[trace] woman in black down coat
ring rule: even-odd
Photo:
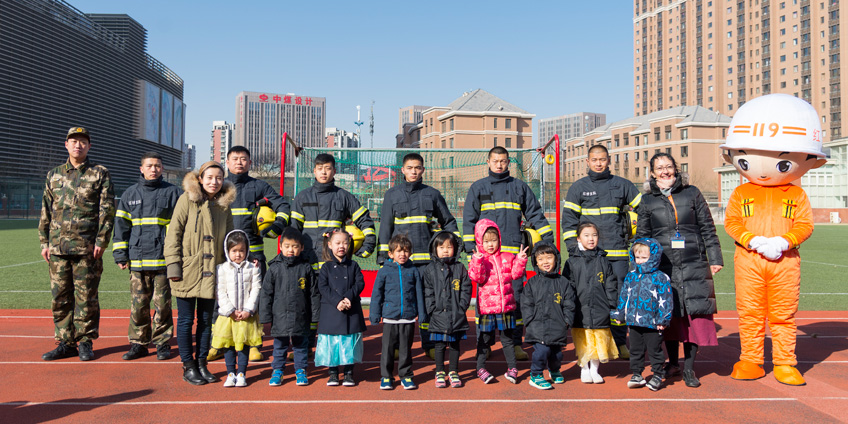
[[[713,275],[722,269],[723,261],[718,237],[707,203],[698,188],[688,184],[688,175],[680,175],[675,158],[665,153],[659,153],[650,158],[651,176],[645,184],[645,192],[639,210],[636,238],[651,237],[659,241],[663,248],[660,270],[670,276],[674,300],[674,312],[670,327],[663,332],[669,359],[666,369],[666,379],[679,373],[679,343],[683,341],[685,358],[683,376],[686,387],[699,387],[700,383],[692,369],[699,346],[714,346],[718,345],[713,315],[717,312],[713,279]]]

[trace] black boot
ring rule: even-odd
[[[202,358],[197,361],[199,373],[201,377],[209,383],[213,383],[218,381],[217,377],[210,372],[207,367],[207,358]]]
[[[183,379],[191,384],[196,385],[204,385],[208,383],[200,374],[198,370],[197,361],[191,360],[183,363],[183,371],[184,369]]]

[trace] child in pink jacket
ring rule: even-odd
[[[487,219],[480,219],[475,226],[475,234],[476,248],[469,265],[468,275],[477,286],[477,306],[479,313],[477,328],[478,333],[477,348],[477,375],[486,385],[495,379],[484,367],[491,348],[494,344],[497,331],[501,330],[501,339],[502,349],[508,365],[508,369],[505,378],[513,384],[517,384],[517,372],[512,333],[517,325],[513,311],[517,308],[512,285],[513,280],[517,280],[519,285],[524,275],[527,259],[527,248],[523,247],[518,255],[500,251],[501,239],[500,229],[494,221]]]

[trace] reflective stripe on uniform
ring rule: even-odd
[[[570,230],[572,231],[567,231],[563,233],[563,240],[567,240],[567,239],[576,237],[577,235],[577,234],[576,230]]]
[[[520,204],[512,202],[495,202],[493,203],[485,203],[481,204],[481,211],[500,209],[508,209],[521,210]]]
[[[155,217],[149,218],[133,218],[131,221],[133,225],[158,225],[165,226],[170,223],[170,219],[159,218]]]
[[[353,214],[351,219],[354,221],[358,220],[359,218],[360,217],[367,212],[367,209],[365,207],[361,207],[354,213]]]
[[[264,250],[264,244],[259,244],[261,245],[251,245],[249,246],[250,252],[259,252]]]
[[[304,215],[294,211],[292,211],[291,214],[291,218],[295,220],[300,221],[302,224],[304,221]]]
[[[430,220],[425,216],[412,216],[404,218],[394,218],[394,224],[397,225],[409,224],[418,223],[422,223],[429,224]]]
[[[511,246],[501,246],[501,250],[504,252],[515,254],[517,254],[520,252],[520,248],[519,247]]]
[[[113,245],[113,250],[127,249],[128,247],[128,242],[114,242]]]
[[[367,228],[363,230],[362,229],[363,234],[367,236],[370,235],[376,235],[376,233],[374,229],[372,228]]]
[[[462,238],[464,242],[471,242],[475,241],[474,236],[475,235],[463,235]]]
[[[318,323],[310,323],[310,329],[313,330],[317,330]]]
[[[642,195],[640,192],[629,204],[631,207],[635,209],[640,203],[642,199]]]
[[[363,258],[368,258],[371,254],[371,252],[367,251],[363,251],[362,255],[360,256]]]
[[[523,325],[523,319],[521,318],[517,318],[516,321],[516,325]]]
[[[630,255],[629,254],[628,250],[606,250],[607,254],[607,256],[622,257],[627,257]]]
[[[285,213],[281,212],[276,213],[276,215],[279,218],[283,218],[287,223],[289,220],[289,215]]]
[[[538,235],[542,235],[552,231],[552,229],[550,225],[547,225],[537,230]]]
[[[250,215],[253,213],[247,208],[233,208],[231,209],[232,215],[237,216]]]
[[[410,254],[410,259],[414,261],[417,260],[430,260],[430,254],[428,253],[415,253],[411,255]]]
[[[303,221],[304,228],[316,228],[327,227],[338,228],[342,227],[342,222],[340,221],[318,220],[320,221]]]
[[[615,207],[603,207],[599,208],[582,208],[582,215],[592,216],[596,216],[604,214],[618,214],[620,211],[620,209]]]
[[[165,259],[157,259],[153,260],[130,260],[130,266],[134,268],[157,267],[162,267],[166,266]]]
[[[429,330],[429,323],[425,322],[421,322],[419,326],[421,330]]]
[[[582,209],[580,205],[574,204],[576,203],[566,201],[565,203],[564,201],[564,207],[572,210],[578,213],[581,213]]]
[[[122,210],[117,210],[115,216],[123,218],[127,220],[131,220],[132,219],[132,215],[126,211]]]
[[[387,244],[380,244],[378,250],[381,252],[388,252],[389,250],[389,245]]]

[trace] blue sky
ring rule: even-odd
[[[357,104],[363,107],[363,143],[370,144],[367,125],[370,102],[374,99],[374,147],[393,147],[399,108],[413,104],[446,105],[466,91],[481,88],[536,115],[536,119],[582,111],[606,113],[609,123],[633,115],[632,60],[632,1],[479,2],[449,1],[322,2],[318,1],[161,1],[68,0],[84,13],[126,13],[148,29],[148,52],[180,75],[185,80],[186,142],[198,146],[198,164],[207,159],[212,120],[234,120],[235,97],[240,90],[290,93],[327,98],[326,125],[353,131]]]

